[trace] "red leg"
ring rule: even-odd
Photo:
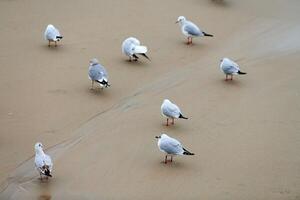
[[[165,157],[165,164],[167,164],[167,154]]]
[[[168,124],[169,118],[167,118],[167,121],[166,126],[170,125]]]
[[[229,80],[228,79],[228,75],[226,73],[226,77],[225,81]]]
[[[172,123],[174,126],[174,118],[172,118]]]
[[[231,79],[229,80],[233,80],[233,75],[231,73]]]
[[[173,156],[171,156],[171,163],[173,160]]]

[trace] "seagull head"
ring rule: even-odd
[[[180,24],[186,20],[187,19],[183,16],[179,16],[176,22],[174,23],[180,23]]]
[[[39,150],[44,148],[43,147],[42,143],[38,142],[35,144],[35,150]]]
[[[95,65],[99,63],[99,61],[95,58],[94,58],[89,61],[90,65]]]
[[[171,103],[171,101],[167,99],[164,99],[163,103]]]

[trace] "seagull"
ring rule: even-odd
[[[52,172],[53,164],[49,155],[45,154],[43,150],[43,145],[39,142],[35,144],[35,166],[38,171],[40,175],[41,180],[42,180],[42,176],[46,176],[46,178],[51,177],[52,177],[51,172]]]
[[[111,85],[108,82],[108,75],[106,70],[103,66],[99,64],[99,61],[95,58],[94,58],[90,60],[89,70],[88,72],[89,78],[92,82],[92,86],[91,90],[92,88],[93,90],[94,82],[96,82],[100,85],[101,89],[109,87]]]
[[[156,136],[154,137],[158,139],[158,146],[159,150],[165,153],[166,153],[165,160],[165,164],[167,164],[168,160],[168,156],[172,157],[171,158],[170,162],[174,161],[173,160],[173,156],[178,155],[194,155],[194,153],[192,153],[185,149],[177,139],[172,138],[165,134],[160,135],[162,136]]]
[[[48,45],[50,48],[50,42],[55,42],[55,46],[57,46],[57,42],[61,40],[63,37],[60,33],[58,29],[57,29],[51,24],[49,24],[46,29],[44,34],[44,38],[49,41]]]
[[[205,36],[212,37],[214,36],[203,31],[202,32],[200,28],[192,22],[187,20],[186,19],[184,16],[179,16],[176,22],[177,24],[178,22],[181,27],[181,30],[184,35],[187,36],[188,41],[187,42],[188,46],[190,44],[192,44],[192,38],[194,37],[198,37]]]
[[[230,80],[233,80],[233,75],[237,75],[237,74],[241,75],[245,75],[246,74],[245,72],[241,72],[239,68],[238,64],[228,58],[224,58],[219,61],[221,61],[220,68],[224,73],[226,75],[226,79],[225,79],[226,81],[229,80],[228,77],[228,75],[232,77],[231,78]]]
[[[139,40],[133,37],[128,37],[130,38],[125,39],[122,44],[122,50],[123,54],[124,54],[129,57],[129,61],[131,61],[134,57],[134,61],[136,61],[140,58],[136,54],[141,55],[150,60],[148,56],[145,54],[147,51],[147,47],[145,46],[141,46]]]
[[[163,116],[167,117],[167,121],[166,126],[170,125],[168,124],[169,118],[172,119],[172,124],[174,124],[174,118],[178,118],[187,119],[189,118],[183,116],[179,108],[176,104],[173,104],[170,100],[166,99],[165,99],[162,104],[161,107],[161,112]]]

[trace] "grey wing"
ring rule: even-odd
[[[108,74],[105,68],[101,65],[99,65],[100,74],[102,75],[101,79],[103,77],[108,79]]]
[[[239,71],[238,67],[232,65],[224,64],[222,66],[222,70],[223,70],[225,74],[233,74],[238,72]]]
[[[202,32],[200,30],[196,25],[191,22],[187,22],[185,26],[184,25],[184,30],[189,34],[195,36],[200,36]]]
[[[180,110],[176,105],[172,104],[168,104],[168,105],[163,106],[162,113],[163,111],[163,114],[169,117],[178,118],[180,114]]]
[[[54,28],[51,27],[47,28],[47,29],[45,33],[45,38],[49,40],[53,40],[56,39],[56,36],[60,36],[60,34],[58,30]]]
[[[92,80],[100,80],[103,76],[101,72],[101,70],[100,65],[95,65],[91,67],[90,66],[89,72],[89,76],[91,79]]]
[[[176,140],[172,138],[168,138],[163,140],[162,139],[160,146],[160,148],[164,151],[169,154],[174,154],[179,155],[183,153],[183,148],[179,141]]]

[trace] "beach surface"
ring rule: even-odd
[[[189,0],[185,1],[173,0],[116,0],[112,1],[96,0],[66,0],[62,1],[28,0],[0,0],[0,162],[0,199],[44,200],[57,199],[152,199],[166,199],[291,200],[300,199],[300,24],[300,1],[296,0]],[[155,136],[164,133],[181,141],[184,146],[195,154],[194,156],[176,156],[173,163],[163,164],[164,154],[158,150]],[[41,182],[34,166],[34,146],[35,142],[42,142],[46,153],[52,156],[54,164],[53,178]],[[90,59],[96,57],[108,70],[111,88],[90,90],[91,84],[87,73]],[[129,62],[121,51],[121,43],[129,36],[137,37],[149,49],[148,54],[151,61],[142,58],[137,62]],[[186,45],[186,39],[175,22],[180,14],[200,26],[205,32],[213,34],[214,38],[195,38],[192,45]],[[176,120],[173,126],[165,127],[166,119],[159,113],[163,99],[169,99],[178,105],[189,120]],[[220,61],[225,56],[237,62],[247,75],[234,77],[234,81],[227,81],[219,68]],[[57,47],[48,47],[42,36],[48,23],[55,25],[64,37]]]

